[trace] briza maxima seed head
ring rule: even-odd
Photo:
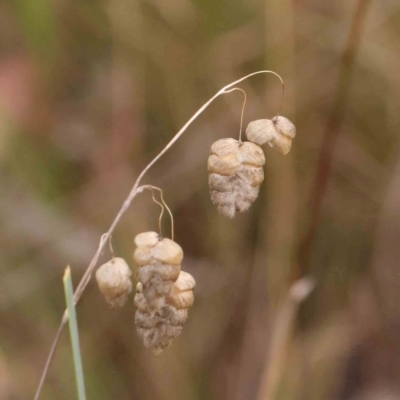
[[[125,303],[129,294],[132,290],[131,271],[125,260],[121,258],[113,258],[113,259],[99,267],[96,273],[96,279],[100,290],[109,304],[113,307],[117,306],[122,307]]]
[[[134,302],[137,308],[135,316],[135,323],[137,327],[137,332],[139,336],[143,341],[145,347],[153,351],[154,355],[159,355],[165,348],[169,346],[176,337],[179,336],[188,317],[188,309],[192,306],[194,299],[193,290],[195,286],[195,280],[191,275],[181,270],[178,280],[174,284],[170,295],[166,299],[166,304],[161,308],[156,311],[150,308],[143,294],[143,285],[139,282],[136,288],[137,292],[135,296]]]
[[[183,258],[183,249],[175,242],[166,238],[162,239],[156,232],[144,232],[135,237],[134,242],[137,247],[134,252],[133,257],[139,268],[138,273],[138,279],[141,283],[143,287],[143,296],[146,298],[149,308],[156,310],[162,308],[165,304],[165,299],[171,292],[173,284],[178,278],[180,271],[180,265]]]
[[[271,120],[267,119],[261,119],[250,122],[246,130],[246,136],[249,141],[259,145],[268,144],[282,154],[285,155],[291,150],[292,140],[296,135],[296,129],[293,123],[288,119],[279,115]]]
[[[244,211],[248,209],[258,196],[260,186],[264,179],[263,165],[265,164],[265,159],[263,151],[258,145],[250,142],[240,142],[231,138],[227,138],[216,141],[211,147],[211,153],[208,159],[209,183],[211,199],[221,213],[226,216],[232,218],[235,216],[236,211]]]

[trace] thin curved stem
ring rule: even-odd
[[[174,220],[173,215],[170,209],[164,199],[163,194],[163,192],[160,188],[160,195],[162,202],[167,210],[170,216],[171,224],[171,239],[173,242],[174,238]]]
[[[108,239],[109,239],[109,246],[112,257],[113,260],[115,258],[115,256],[112,244],[112,235],[111,233]]]
[[[158,220],[159,226],[159,235],[162,236],[162,219],[165,209],[162,203],[158,201],[155,197],[154,192],[155,191],[151,190],[152,195],[152,199],[153,201],[154,202],[160,206],[161,210],[159,217],[159,222]]]
[[[242,107],[240,125],[239,138],[239,142],[242,142],[241,137],[242,137],[243,119],[244,115],[244,111],[247,99],[247,95],[245,91],[243,89],[239,88],[234,88],[227,91],[224,93],[229,93],[233,91],[237,90],[242,92],[244,96],[244,99]]]
[[[157,201],[153,198],[154,201],[162,207],[166,208],[169,214],[171,222],[171,240],[174,240],[174,219],[171,211],[164,199],[163,195],[163,191],[161,188],[151,185],[141,185],[137,190],[138,193],[142,192],[144,189],[148,189],[152,191],[156,190],[160,192],[160,196],[162,204]],[[161,219],[163,214],[162,212],[159,219],[159,223],[161,223]],[[161,233],[161,229],[160,227],[160,231]]]
[[[65,318],[63,318],[57,330],[57,332],[52,344],[49,354],[47,358],[45,366],[39,383],[38,388],[35,395],[34,400],[38,400],[42,388],[48,371],[54,355],[62,330],[65,324],[64,319]]]
[[[259,74],[268,73],[272,74],[278,77],[282,84],[282,97],[280,109],[281,109],[284,95],[284,84],[282,79],[278,74],[273,71],[267,70],[262,70],[247,75],[227,85],[221,89],[211,98],[199,108],[196,112],[175,135],[152,161],[145,167],[136,180],[129,194],[107,232],[101,238],[100,243],[96,252],[78,285],[74,293],[74,303],[77,304],[81,297],[90,280],[106,242],[110,237],[124,214],[138,193],[139,184],[144,176],[157,161],[175,144],[187,129],[206,108],[218,97],[223,94],[228,93],[230,89],[239,83],[251,77]],[[34,400],[38,400],[44,383],[45,378],[52,360],[59,338],[62,329],[68,320],[68,313],[64,311],[63,317],[55,339],[53,343],[49,354],[35,395]]]
[[[283,104],[285,91],[285,87],[284,82],[281,76],[275,72],[270,70],[261,70],[263,71],[258,71],[248,75],[228,85],[224,88],[221,90],[225,90],[225,93],[229,93],[226,90],[248,78],[255,75],[263,73],[269,73],[274,75],[280,80],[282,88],[282,93],[281,100],[277,115],[278,116],[280,115]]]

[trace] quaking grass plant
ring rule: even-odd
[[[263,166],[265,162],[264,152],[260,146],[266,143],[284,155],[289,152],[296,133],[295,127],[287,118],[280,116],[284,95],[284,82],[277,73],[267,70],[262,70],[247,75],[223,87],[196,112],[153,160],[140,173],[117,215],[106,233],[102,235],[98,248],[76,289],[73,295],[73,305],[77,304],[91,279],[102,251],[109,241],[112,254],[112,259],[100,267],[95,275],[101,292],[112,307],[123,306],[132,290],[131,271],[126,261],[113,255],[111,237],[118,224],[136,196],[147,189],[152,191],[153,200],[162,207],[160,222],[165,207],[171,216],[171,239],[163,238],[160,232],[147,232],[137,235],[135,239],[136,249],[133,257],[139,268],[138,275],[139,282],[136,289],[135,302],[137,309],[135,318],[138,334],[143,341],[144,345],[158,355],[180,334],[194,300],[195,280],[191,275],[181,270],[181,262],[183,258],[183,250],[173,239],[173,220],[171,212],[164,200],[162,189],[149,185],[140,186],[143,177],[149,170],[179,139],[196,118],[219,96],[240,90],[244,95],[239,135],[239,139],[227,138],[219,140],[212,145],[208,163],[210,193],[212,201],[223,215],[232,218],[239,212],[247,210],[256,199],[264,177]],[[257,74],[272,74],[280,80],[282,87],[282,96],[278,113],[274,118],[254,121],[249,124],[246,131],[247,141],[242,142],[242,131],[244,110],[246,102],[246,92],[234,86]],[[38,400],[63,327],[67,322],[70,315],[66,309],[51,347],[34,399]],[[153,196],[157,190],[160,194],[161,203]]]

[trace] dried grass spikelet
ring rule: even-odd
[[[125,303],[129,294],[132,290],[131,271],[128,265],[124,259],[116,257],[99,267],[96,273],[96,279],[100,290],[106,300],[113,308],[117,306],[122,307]]]
[[[250,122],[246,130],[246,135],[249,141],[259,145],[267,143],[281,154],[285,155],[290,151],[293,139],[296,135],[296,129],[293,123],[288,119],[278,115],[271,120],[267,119],[261,119]]]
[[[260,186],[264,179],[263,165],[265,164],[265,157],[262,149],[256,144],[249,142],[240,142],[231,138],[227,138],[215,141],[211,147],[211,153],[208,159],[209,183],[211,198],[212,202],[216,205],[218,210],[224,215],[231,218],[235,216],[236,211],[246,211],[258,196]]]
[[[153,351],[156,356],[162,353],[163,350],[170,345],[175,338],[180,334],[188,317],[188,310],[192,305],[194,301],[193,290],[195,286],[195,280],[191,275],[183,271],[180,271],[178,279],[173,285],[171,293],[166,299],[166,304],[158,310],[151,309],[143,293],[143,286],[140,281],[137,285],[137,292],[135,296],[134,302],[137,308],[135,316],[135,323],[137,327],[137,332],[139,336],[143,341],[145,347]]]
[[[150,309],[157,310],[161,309],[165,304],[166,298],[171,292],[173,284],[179,277],[180,269],[180,265],[183,258],[183,249],[175,242],[166,238],[161,239],[159,235],[155,232],[147,232],[136,235],[134,241],[137,247],[134,252],[134,259],[139,266],[138,275],[138,280],[143,286],[143,294],[147,302]]]

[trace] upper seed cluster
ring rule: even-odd
[[[258,145],[248,142],[243,143],[231,138],[217,140],[211,147],[211,154],[208,159],[209,183],[211,199],[221,213],[226,216],[232,218],[235,216],[236,211],[246,211],[258,196],[259,188],[264,179],[264,172],[262,167],[265,163],[265,158],[262,150]]]

